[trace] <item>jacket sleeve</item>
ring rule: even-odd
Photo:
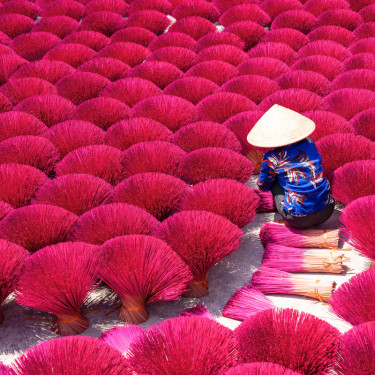
[[[257,183],[259,190],[264,191],[269,191],[271,188],[272,183],[276,180],[276,175],[275,168],[277,164],[275,155],[271,154],[272,153],[267,153],[264,157],[262,162],[260,174]]]

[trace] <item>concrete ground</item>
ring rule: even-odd
[[[226,303],[233,293],[245,283],[249,282],[254,271],[261,266],[263,249],[259,239],[259,230],[264,222],[280,218],[279,214],[271,213],[256,214],[256,219],[244,228],[244,242],[237,252],[228,257],[212,268],[208,278],[208,282],[210,286],[210,294],[202,299],[183,298],[178,301],[151,304],[148,308],[151,318],[143,325],[146,327],[166,319],[180,315],[178,311],[193,307],[198,302],[203,303],[219,322],[232,329],[238,326],[240,322],[222,317],[221,313]],[[5,320],[0,329],[0,362],[8,364],[25,351],[45,340],[49,340],[57,337],[50,329],[47,321],[32,321],[25,318],[32,317],[49,318],[48,314],[24,308],[16,304],[14,300],[9,299],[3,308]],[[111,310],[117,303],[116,296],[108,296],[108,290],[101,288],[95,292],[91,299],[93,303],[89,303],[84,309],[100,308],[100,311],[87,315],[90,322],[90,328],[83,334],[97,338],[103,331],[123,323],[118,319],[116,312],[106,317],[105,314]],[[329,310],[329,306],[318,301],[304,297],[280,295],[269,296],[278,307],[293,308],[310,313],[329,322],[343,332],[347,331],[351,326],[333,315]],[[346,274],[342,275],[316,274],[310,274],[311,278],[318,277],[322,280],[335,280],[338,286],[355,274],[365,269],[368,262],[353,250],[350,254],[352,261]],[[342,208],[338,207],[329,221],[324,224],[323,228],[339,228],[338,216]],[[254,178],[248,182],[249,186],[254,187]],[[102,299],[100,303],[95,303],[96,298]],[[347,247],[345,243],[339,247]]]

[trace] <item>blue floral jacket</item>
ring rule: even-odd
[[[333,202],[328,181],[323,174],[323,169],[321,165],[321,157],[312,138],[307,138],[303,140],[283,147],[277,148],[266,153],[264,157],[258,182],[259,190],[266,191],[270,190],[272,183],[277,180],[285,191],[285,196],[283,207],[288,213],[294,216],[304,216],[308,214],[321,211],[324,207]]]

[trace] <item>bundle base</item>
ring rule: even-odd
[[[87,318],[81,314],[78,314],[74,316],[57,316],[52,325],[51,330],[56,333],[60,335],[65,336],[80,334],[84,332],[89,326],[89,322]]]
[[[193,281],[189,286],[188,284],[188,289],[183,295],[184,297],[193,298],[198,298],[206,296],[209,294],[209,288],[208,284],[206,280],[207,276],[204,280],[197,281],[193,280]]]
[[[369,266],[369,269],[374,268],[375,268],[375,261],[372,261]]]
[[[261,166],[264,155],[264,154],[262,151],[258,150],[254,150],[249,152],[246,154],[247,159],[249,159],[253,164],[255,168],[253,173],[256,174],[260,174]]]
[[[146,309],[145,306],[128,306],[123,303],[125,302],[122,302],[122,306],[120,308],[118,313],[119,319],[123,321],[124,322],[131,324],[139,324],[143,323],[147,321],[149,317],[149,314]]]

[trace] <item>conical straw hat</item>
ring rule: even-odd
[[[294,111],[279,105],[275,104],[260,118],[247,136],[247,141],[252,145],[257,147],[272,148],[283,146],[297,142],[309,136],[315,129],[315,123],[308,118]]]

